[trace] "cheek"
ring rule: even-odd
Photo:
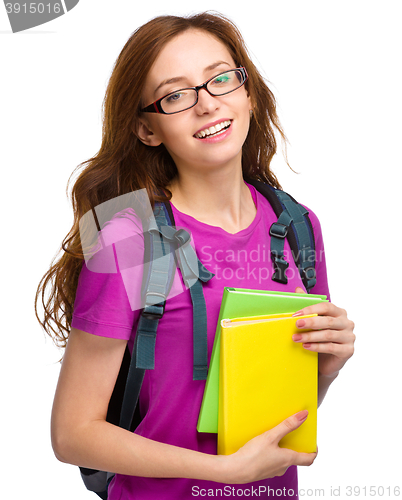
[[[191,128],[187,123],[178,116],[171,115],[167,118],[169,118],[169,122],[161,124],[158,130],[159,135],[163,143],[167,149],[176,150],[180,150],[182,145],[183,147],[186,143],[186,140],[191,139],[190,132]]]
[[[163,144],[164,144],[166,148],[175,150],[180,147],[180,144],[184,143],[183,142],[183,135],[184,134],[180,133],[180,129],[173,126],[172,126],[164,130],[161,135]]]
[[[173,127],[166,129],[161,137],[162,143],[175,162],[176,162],[181,158],[189,158],[191,149],[189,145],[190,138],[184,136],[186,135],[182,133],[182,129]]]

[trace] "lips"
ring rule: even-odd
[[[208,126],[202,129],[201,129],[194,134],[194,137],[201,139],[215,136],[221,134],[225,130],[230,127],[231,123],[231,120],[227,120],[223,119],[225,120],[220,120],[215,122],[212,124],[208,124]]]

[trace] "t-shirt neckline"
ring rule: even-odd
[[[226,235],[230,237],[239,237],[247,235],[254,230],[255,226],[259,223],[261,216],[260,205],[258,202],[257,192],[255,187],[245,182],[250,191],[253,200],[256,207],[256,214],[253,220],[248,227],[245,228],[236,233],[230,233],[218,226],[215,226],[202,222],[195,218],[189,215],[182,212],[175,207],[173,203],[171,203],[172,208],[175,221],[179,219],[183,222],[185,222],[194,227],[199,229],[199,230],[219,232]]]

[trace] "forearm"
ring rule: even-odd
[[[329,387],[334,380],[336,379],[339,374],[339,372],[335,373],[337,374],[331,376],[327,376],[320,374],[318,374],[318,407],[320,406],[327,392]]]
[[[228,481],[226,457],[206,454],[187,449],[161,443],[143,437],[113,425],[103,420],[99,420],[75,430],[66,436],[64,443],[54,447],[56,456],[61,461],[88,468],[107,471],[121,474],[148,477],[171,478],[176,477],[209,480],[220,482]]]
[[[226,482],[224,465],[228,462],[222,457],[206,454],[153,441],[111,424],[105,420],[108,406],[121,363],[126,345],[126,341],[100,337],[72,328],[61,369],[52,411],[51,426],[52,444],[56,457],[62,461],[87,468],[128,475],[147,477],[183,477],[197,479],[207,479]]]

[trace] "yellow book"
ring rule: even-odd
[[[309,410],[308,419],[297,429],[286,435],[278,444],[282,447],[308,453],[316,451],[317,415],[318,357],[317,353],[309,351],[291,339],[293,334],[305,331],[296,327],[296,320],[317,315],[294,317],[290,314],[263,316],[245,320],[241,318],[232,320],[222,320],[221,327],[218,434],[218,454],[232,454],[252,438],[274,427],[288,417],[302,410]]]

